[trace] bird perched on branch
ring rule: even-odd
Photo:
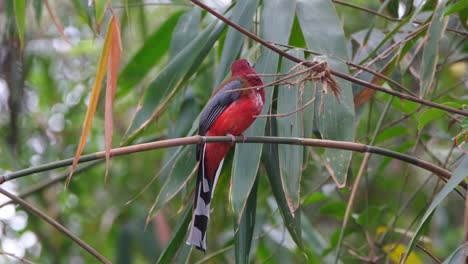
[[[254,122],[255,118],[262,110],[265,98],[265,94],[262,80],[246,59],[240,59],[233,62],[231,66],[231,72],[232,76],[221,84],[216,90],[201,114],[199,121],[199,135],[204,136],[232,136],[234,141],[234,136],[239,136]],[[195,197],[192,220],[187,244],[195,246],[202,251],[206,251],[206,234],[210,211],[210,204],[215,186],[221,171],[224,159],[232,144],[233,143],[206,143],[197,147],[197,160],[199,160],[199,165],[195,193]]]

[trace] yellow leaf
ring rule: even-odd
[[[391,260],[395,263],[399,263],[407,248],[404,244],[399,244],[393,243],[391,244],[386,245],[383,247],[383,251],[388,254]],[[415,253],[411,252],[408,257],[406,262],[404,263],[409,264],[422,264],[422,262],[418,256]]]
[[[67,178],[65,186],[68,186],[74,171],[78,163],[79,158],[83,150],[91,128],[101,90],[102,84],[107,67],[107,64],[111,47],[112,41],[112,30],[114,22],[111,22],[115,19],[114,15],[110,20],[103,48],[99,61],[96,73],[95,82],[94,82],[89,101],[88,107],[83,125],[81,137],[79,142],[77,151],[74,158],[70,173]]]
[[[121,49],[120,26],[117,18],[114,15],[110,23],[109,29],[111,32],[111,37],[110,52],[108,60],[108,67],[107,82],[106,91],[105,114],[105,152],[106,162],[105,181],[107,184],[108,173],[110,161],[110,151],[112,147],[113,118],[112,108],[114,101],[116,90],[117,84],[118,68],[120,59]]]

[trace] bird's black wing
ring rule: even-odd
[[[200,117],[199,122],[199,135],[205,135],[209,129],[213,124],[216,120],[229,105],[240,97],[241,92],[240,90],[236,91],[234,90],[242,88],[242,81],[238,80],[233,80],[228,82],[211,98],[206,106],[203,110]]]

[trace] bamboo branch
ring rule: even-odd
[[[196,135],[188,137],[171,139],[139,144],[112,149],[110,152],[111,157],[124,155],[139,152],[157,149],[187,145],[220,142],[245,143],[258,143],[281,144],[309,146],[329,148],[346,150],[364,153],[372,153],[393,158],[409,163],[433,173],[445,181],[450,179],[452,172],[426,161],[401,153],[386,149],[353,142],[317,139],[286,137],[245,137],[239,136],[232,138],[228,136],[223,136],[209,137]],[[18,178],[40,172],[46,171],[71,165],[73,161],[73,158],[57,161],[6,174],[0,176],[0,184]],[[91,154],[80,156],[78,163],[82,163],[105,158],[105,150]],[[463,182],[459,185],[466,189],[467,185]]]

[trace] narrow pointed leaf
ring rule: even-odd
[[[26,5],[26,1],[24,0],[14,0],[13,3],[15,19],[16,26],[18,34],[20,41],[20,46],[22,50],[24,48],[25,36],[24,37],[25,31],[25,19]]]
[[[78,148],[76,152],[69,176],[67,178],[66,182],[66,186],[69,184],[75,168],[76,168],[79,158],[84,149],[92,124],[102,86],[102,84],[107,67],[108,60],[112,42],[112,33],[113,29],[112,22],[112,18],[108,28],[102,52],[99,60],[94,83],[92,88],[91,93],[87,110],[83,124],[81,136],[78,144]]]
[[[110,51],[108,59],[108,70],[106,86],[105,118],[105,155],[106,161],[105,178],[105,182],[107,182],[109,168],[110,162],[110,151],[112,147],[113,121],[113,106],[117,85],[117,80],[118,70],[121,52],[121,43],[120,26],[117,18],[113,16],[110,22],[110,26],[109,28],[111,36]]]
[[[314,227],[305,216],[302,216],[301,221],[303,233],[303,238],[306,250],[307,251],[311,250],[315,253],[313,254],[319,256],[324,256],[325,251],[329,245],[329,242],[325,240],[318,230],[317,231]],[[328,254],[324,257],[325,263],[333,263],[335,256],[332,254]],[[339,261],[337,262],[340,264],[343,262]]]
[[[308,48],[319,52],[328,56],[329,67],[337,71],[347,74],[349,73],[347,66],[342,60],[349,60],[349,54],[341,24],[331,0],[318,0],[314,1],[302,0],[298,0],[296,10],[298,19]],[[339,79],[336,81],[341,89],[341,96],[339,102],[332,93],[326,94],[323,99],[324,109],[324,113],[316,115],[319,130],[322,137],[326,139],[349,141],[354,141],[354,107],[352,91],[350,83]],[[327,149],[325,152],[325,160],[330,166],[330,172],[337,185],[340,187],[344,186],[346,182],[347,171],[351,160],[352,153],[348,151]],[[336,60],[335,56],[341,58]]]
[[[427,221],[433,213],[437,207],[458,185],[458,184],[464,180],[468,177],[468,155],[465,154],[461,162],[455,170],[450,179],[446,183],[440,191],[435,197],[424,214],[418,226],[415,231],[413,236],[407,247],[407,249],[403,257],[402,262],[404,264],[417,241],[422,234],[423,228],[427,223]]]
[[[452,5],[447,6],[446,10],[445,10],[443,15],[446,16],[447,16],[454,13],[458,12],[465,9],[468,9],[468,2],[466,1],[457,1],[457,2],[450,4]]]
[[[96,27],[98,30],[99,31],[100,26],[103,19],[108,5],[110,1],[111,0],[94,0],[95,13],[95,17]]]
[[[75,14],[79,16],[83,21],[87,23],[88,26],[92,29],[93,29],[92,20],[92,16],[93,16],[92,12],[88,8],[83,0],[72,0],[72,3],[74,7],[76,13]]]
[[[444,34],[444,32],[448,22],[448,17],[444,17],[444,12],[446,8],[446,0],[438,2],[437,6],[433,14],[431,23],[429,27],[427,37],[422,56],[421,69],[420,97],[428,95],[433,91],[435,83],[434,82],[435,74],[438,62],[439,48],[439,42]]]
[[[195,146],[185,146],[179,149],[181,150],[174,153],[173,157],[176,157],[174,161],[170,161],[169,166],[164,167],[161,173],[167,175],[166,180],[163,185],[159,193],[148,214],[148,220],[155,214],[170,200],[178,193],[182,190],[182,188],[186,185],[196,172],[197,166],[195,159]]]
[[[190,71],[194,63],[198,61],[207,54],[219,36],[225,25],[218,21],[216,21],[206,28],[169,62],[168,64],[151,83],[144,93],[142,105],[138,109],[132,122],[126,133],[125,141],[132,139],[154,119],[159,114],[166,108],[169,101],[176,93],[179,89],[184,79],[188,78],[187,73],[193,74],[194,72]]]
[[[181,12],[176,12],[169,17],[161,26],[146,39],[143,45],[130,60],[128,64],[123,69],[119,75],[119,82],[118,80],[119,90],[117,93],[117,97],[124,97],[128,92],[132,91],[131,88],[138,84],[154,66],[160,62],[163,57],[167,54],[167,50],[171,41],[171,36],[173,33],[178,20],[183,13]]]
[[[249,258],[249,254],[253,238],[253,234],[255,225],[256,209],[257,198],[258,182],[258,177],[251,191],[248,198],[246,207],[244,212],[242,215],[239,225],[235,225],[237,230],[235,240],[235,253],[236,263],[248,263]]]
[[[299,206],[300,194],[300,182],[302,174],[303,153],[304,147],[291,145],[282,144],[278,146],[278,155],[280,170],[280,174],[284,193],[291,213],[293,214]],[[303,129],[303,123],[301,119],[301,113],[295,110],[301,107],[300,102],[300,95],[299,86],[296,85],[289,87],[283,85],[278,88],[277,103],[277,110],[278,114],[293,113],[287,116],[277,118],[277,128],[278,136],[283,137],[302,137]],[[295,63],[285,59],[281,63],[281,72],[285,73],[295,66]],[[294,56],[302,59],[304,57],[302,51],[296,49],[288,52]],[[296,81],[292,78],[291,82]]]
[[[466,253],[464,252],[468,252],[468,244],[466,243],[460,246],[448,257],[444,260],[443,264],[454,264],[465,263],[465,261],[463,259],[463,258]]]
[[[180,17],[174,30],[172,36],[170,43],[170,57],[172,58],[186,46],[192,40],[196,37],[200,27],[201,9],[197,8],[193,8],[193,9],[187,12]]]
[[[193,202],[189,202],[186,206],[184,210],[180,215],[176,226],[173,230],[173,235],[169,243],[164,251],[160,256],[157,263],[174,263],[174,258],[176,254],[180,249],[186,247],[190,247],[184,243],[185,236],[187,232],[189,224],[191,220],[192,206]]]
[[[265,163],[265,167],[272,190],[273,194],[278,205],[279,210],[284,220],[284,223],[295,243],[301,248],[303,248],[301,232],[301,213],[299,209],[293,215],[290,211],[286,197],[283,190],[283,186],[281,181],[278,155],[278,144],[265,144],[263,150],[262,157]],[[274,118],[272,121],[267,123],[266,130],[266,136],[277,136],[275,120]]]
[[[219,67],[216,78],[215,83],[219,84],[224,79],[230,68],[231,63],[236,59],[244,42],[245,36],[234,28],[229,27],[226,38],[224,43],[223,50]],[[253,24],[252,21],[258,4],[258,0],[242,0],[236,2],[232,12],[232,20],[237,24],[248,30],[250,30]]]

